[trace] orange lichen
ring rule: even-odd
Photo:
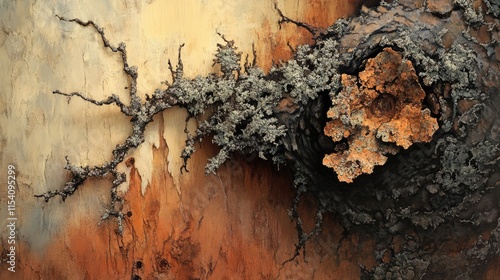
[[[337,95],[332,98],[332,106],[326,115],[331,119],[324,128],[325,135],[330,136],[335,143],[347,139],[348,148],[339,148],[334,153],[324,156],[323,165],[334,169],[340,181],[349,183],[363,173],[372,173],[375,166],[384,164],[387,160],[386,153],[394,154],[399,150],[398,146],[406,149],[416,142],[429,142],[438,127],[437,120],[430,116],[430,109],[422,109],[422,102],[425,97],[425,93],[418,82],[418,78],[411,62],[403,59],[400,54],[390,48],[386,48],[373,59],[368,59],[364,70],[360,72],[358,76],[343,74],[341,80],[344,89]]]

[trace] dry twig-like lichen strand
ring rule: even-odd
[[[111,216],[117,217],[119,224],[119,232],[123,231],[121,221],[124,215],[120,212],[113,209],[121,209],[121,207],[114,204],[122,204],[122,198],[116,194],[116,188],[125,181],[125,174],[118,172],[116,168],[118,164],[122,162],[129,150],[137,147],[144,142],[144,132],[147,125],[153,121],[153,116],[158,113],[177,104],[177,99],[167,90],[156,90],[153,95],[144,102],[137,95],[137,68],[129,66],[125,44],[120,43],[118,47],[112,46],[105,36],[103,29],[92,21],[85,22],[78,19],[68,19],[64,17],[57,16],[61,21],[74,22],[83,26],[92,26],[99,34],[106,48],[121,55],[124,71],[129,78],[130,105],[125,105],[118,96],[112,95],[103,101],[99,101],[89,98],[78,92],[66,93],[56,90],[52,93],[60,95],[67,96],[69,100],[73,97],[77,97],[98,106],[114,104],[119,107],[122,113],[130,117],[133,125],[133,132],[123,143],[116,146],[112,153],[113,157],[111,161],[97,166],[78,166],[71,164],[68,158],[65,168],[71,172],[71,179],[67,182],[62,190],[50,191],[35,197],[42,197],[47,201],[56,196],[61,196],[63,200],[74,193],[88,178],[96,177],[99,178],[104,177],[110,174],[114,177],[111,190],[111,204],[109,208],[113,210],[107,212],[102,216],[102,220],[106,219]]]
[[[152,96],[147,95],[144,102],[137,94],[137,68],[128,65],[125,43],[120,43],[118,47],[112,46],[105,36],[103,29],[92,21],[85,21],[57,16],[60,21],[77,23],[82,26],[91,26],[98,32],[106,48],[121,55],[124,71],[129,78],[130,105],[123,104],[118,96],[113,95],[101,101],[86,97],[80,92],[66,93],[56,89],[53,93],[71,98],[77,97],[98,106],[114,104],[119,107],[122,113],[131,118],[133,132],[123,143],[116,146],[112,153],[113,157],[111,161],[97,166],[75,166],[67,159],[66,169],[70,171],[71,177],[62,190],[50,191],[35,196],[42,197],[47,201],[56,196],[60,196],[64,200],[71,195],[89,178],[94,177],[101,178],[111,174],[114,178],[111,189],[112,198],[109,209],[121,209],[122,199],[116,192],[117,187],[125,181],[125,174],[117,172],[116,166],[124,160],[127,153],[144,142],[144,134],[146,126],[153,121],[153,116],[175,105],[181,106],[187,109],[190,117],[202,115],[207,107],[217,106],[217,112],[200,124],[194,136],[189,134],[182,156],[185,162],[181,169],[187,170],[187,161],[195,149],[194,144],[210,134],[214,135],[213,142],[220,146],[221,150],[207,165],[207,172],[213,172],[234,152],[256,153],[262,158],[271,158],[277,163],[283,160],[278,154],[280,137],[284,134],[285,129],[273,115],[273,109],[280,100],[282,92],[282,85],[266,77],[261,70],[246,61],[244,71],[240,70],[241,53],[237,53],[233,42],[221,36],[226,44],[219,44],[214,62],[221,65],[222,77],[215,74],[190,80],[183,77],[183,66],[180,53],[182,45],[179,49],[178,65],[174,68],[169,60],[169,67],[173,77],[173,82],[166,90],[156,89]],[[121,233],[123,214],[115,210],[107,212],[102,216],[102,220],[114,215],[119,221],[119,229]]]
[[[113,157],[112,161],[104,163],[103,165],[91,167],[87,166],[84,167],[72,165],[67,158],[66,168],[71,172],[72,177],[70,181],[66,183],[64,189],[60,191],[50,191],[36,197],[44,197],[46,201],[55,196],[60,196],[64,199],[75,192],[78,187],[88,178],[93,177],[103,177],[111,173],[116,178],[113,182],[113,188],[115,188],[124,181],[125,175],[116,171],[117,165],[122,162],[130,149],[138,147],[144,140],[144,131],[147,124],[153,121],[153,116],[158,113],[177,104],[177,99],[167,90],[156,90],[153,95],[144,102],[137,95],[137,68],[129,66],[125,44],[120,43],[118,47],[112,46],[105,36],[104,30],[92,21],[84,22],[78,19],[69,19],[58,16],[59,20],[70,22],[75,22],[83,26],[92,26],[100,35],[105,47],[116,53],[121,55],[123,66],[123,70],[130,79],[129,89],[130,99],[130,105],[125,105],[117,95],[112,95],[103,101],[99,101],[89,98],[78,92],[66,93],[56,90],[52,93],[60,95],[67,96],[69,101],[73,97],[78,97],[97,106],[108,105],[114,104],[119,107],[123,114],[130,117],[133,124],[133,131],[123,144],[120,144],[112,151]]]

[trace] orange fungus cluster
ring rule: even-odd
[[[327,114],[329,120],[324,129],[324,133],[338,143],[335,152],[324,157],[323,164],[335,171],[340,181],[349,183],[363,173],[372,173],[375,166],[385,164],[388,154],[395,154],[401,146],[406,149],[416,142],[429,142],[438,127],[437,120],[431,116],[429,109],[422,109],[425,93],[419,83],[418,78],[411,62],[402,58],[399,53],[389,48],[386,48],[375,57],[366,61],[365,69],[356,76],[343,74],[341,80],[344,89],[337,95],[332,97],[332,105]]]

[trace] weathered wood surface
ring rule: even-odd
[[[176,58],[179,44],[184,43],[183,60],[186,74],[193,77],[218,70],[211,65],[216,44],[221,42],[218,32],[235,41],[240,50],[251,55],[254,42],[260,68],[269,69],[272,61],[289,59],[291,46],[312,42],[308,33],[292,25],[276,26],[279,18],[272,1],[247,2],[198,1],[158,1],[104,4],[97,2],[77,4],[62,2],[4,4],[0,42],[2,59],[8,62],[2,84],[2,109],[6,117],[2,124],[2,169],[13,163],[17,169],[18,193],[17,272],[11,275],[3,261],[0,276],[19,278],[92,279],[110,278],[123,279],[358,279],[363,271],[379,277],[422,277],[436,279],[459,276],[493,279],[499,274],[494,231],[498,197],[493,174],[472,213],[466,212],[464,203],[459,203],[460,224],[455,225],[446,210],[438,209],[435,217],[446,220],[433,234],[432,217],[422,218],[418,213],[427,209],[439,186],[425,184],[424,191],[411,189],[408,184],[389,176],[418,149],[414,149],[395,157],[370,177],[361,177],[348,192],[338,183],[339,189],[325,192],[326,199],[342,200],[329,206],[336,214],[325,214],[322,235],[306,244],[306,254],[284,264],[293,254],[297,234],[287,212],[294,194],[289,171],[277,171],[268,163],[258,160],[249,163],[242,156],[225,163],[216,175],[204,176],[205,162],[218,151],[206,141],[189,162],[190,173],[180,175],[186,113],[180,109],[171,109],[160,115],[147,127],[146,140],[120,168],[127,176],[124,211],[127,215],[123,237],[115,234],[116,224],[111,221],[96,225],[109,198],[109,182],[90,180],[64,203],[54,199],[47,203],[33,198],[34,194],[60,188],[68,178],[63,177],[64,155],[81,164],[98,164],[108,160],[111,147],[121,142],[130,132],[129,124],[115,108],[95,107],[76,99],[67,104],[65,98],[50,94],[55,88],[79,91],[99,100],[114,92],[126,98],[125,80],[118,57],[103,48],[98,36],[91,30],[57,20],[54,15],[91,19],[103,26],[109,39],[114,42],[126,41],[130,62],[139,67],[139,94],[150,93],[169,76],[166,60]],[[448,1],[401,1],[407,6],[403,10],[381,8],[376,12],[363,11],[374,22],[365,26],[360,19],[340,42],[343,51],[356,50],[351,64],[345,63],[343,71],[354,75],[364,58],[375,56],[379,45],[390,45],[401,33],[393,26],[432,25],[442,25],[449,30],[443,41],[447,49],[465,27],[459,18],[462,9]],[[479,101],[460,101],[457,121],[441,112],[440,125],[456,122],[447,135],[457,137],[480,154],[484,151],[475,146],[483,140],[499,141],[492,110],[498,100],[491,91],[491,99],[487,101],[477,124],[464,117],[477,115],[473,108]],[[284,1],[277,3],[287,16],[317,26],[328,26],[338,17],[353,14],[359,4],[349,1]],[[303,196],[298,209],[307,231],[312,229],[318,205],[315,197]],[[486,64],[498,70],[498,47],[476,45],[481,56],[491,58]],[[486,28],[469,32],[486,45],[492,40]],[[395,194],[391,186],[401,187],[401,192],[422,194],[422,204],[416,203],[417,196]],[[493,72],[480,81],[495,87]],[[402,211],[394,216],[380,217],[379,211]],[[425,5],[431,13],[405,11]],[[2,231],[3,260],[9,252]],[[439,96],[447,91],[433,86],[432,90]],[[414,179],[426,173],[429,169],[421,168]],[[407,43],[394,43],[400,52]],[[480,234],[491,243],[477,242]],[[419,34],[409,34],[417,42],[421,43]],[[455,179],[447,179],[441,185],[451,185]],[[435,45],[419,46],[430,52]],[[436,151],[435,157],[444,162],[441,154]],[[445,199],[444,206],[457,204]],[[463,132],[470,126],[477,129]],[[321,175],[317,182],[325,182]],[[2,210],[6,203],[2,196]]]
[[[139,94],[151,93],[160,82],[170,78],[166,59],[176,60],[178,45],[184,42],[183,58],[186,74],[192,77],[215,71],[211,65],[217,43],[222,43],[217,31],[235,41],[240,51],[252,54],[252,42],[257,50],[259,66],[267,70],[273,61],[286,60],[290,57],[289,41],[292,46],[312,42],[308,32],[290,25],[278,28],[278,16],[271,1],[82,1],[77,3],[65,1],[1,1],[0,57],[2,62],[1,89],[1,167],[5,172],[9,163],[17,167],[17,261],[15,274],[7,271],[8,264],[2,261],[0,273],[2,279],[129,279],[135,275],[148,279],[208,279],[304,278],[357,277],[359,273],[358,259],[350,259],[354,251],[369,257],[370,247],[355,247],[356,238],[339,244],[341,229],[332,217],[329,234],[308,251],[307,257],[281,267],[281,263],[293,254],[296,233],[287,213],[293,194],[288,173],[275,171],[268,163],[258,162],[248,165],[244,159],[234,160],[225,165],[216,176],[205,177],[203,168],[207,158],[216,152],[207,141],[190,162],[191,173],[182,175],[178,172],[181,165],[180,153],[184,145],[184,112],[180,109],[167,111],[148,127],[146,143],[130,155],[136,159],[132,167],[121,166],[130,184],[126,198],[132,216],[127,220],[124,237],[115,235],[116,224],[112,221],[96,226],[109,198],[109,181],[90,181],[64,203],[57,199],[47,203],[32,196],[48,190],[61,188],[66,180],[65,155],[78,164],[97,164],[109,159],[111,149],[129,134],[129,122],[113,107],[96,107],[76,99],[68,104],[66,98],[50,94],[55,89],[80,91],[98,100],[114,93],[126,97],[126,78],[121,69],[119,57],[104,49],[99,39],[92,30],[59,21],[55,15],[93,20],[101,25],[112,43],[126,42],[131,63],[139,67]],[[358,4],[351,1],[279,1],[279,6],[289,16],[319,26],[327,26],[340,17],[352,14]],[[6,223],[4,188],[0,197],[2,225]],[[4,261],[7,253],[6,231],[1,230]],[[304,204],[304,209],[315,207]],[[337,251],[329,250],[335,244]]]

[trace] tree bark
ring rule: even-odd
[[[114,3],[104,9],[125,11],[126,19],[110,18],[117,25],[107,24],[108,12],[94,16],[83,7],[71,8],[53,3],[58,15],[103,23],[111,46],[127,35],[127,58],[139,67],[137,73],[112,52],[125,53],[119,49],[102,48],[101,38],[88,30],[57,19],[40,5],[13,4],[4,12],[12,16],[28,14],[32,26],[2,22],[5,48],[3,55],[12,64],[11,81],[1,82],[12,91],[5,99],[15,110],[3,109],[11,123],[17,117],[26,127],[26,135],[16,134],[13,126],[3,125],[6,153],[2,153],[2,165],[14,164],[18,172],[18,226],[15,275],[7,270],[10,249],[4,232],[1,276],[27,278],[227,279],[494,279],[499,273],[499,161],[500,124],[496,110],[499,104],[499,5],[493,1],[428,1],[370,4],[349,20],[342,20],[327,28],[335,18],[355,14],[358,2],[309,1],[275,5],[269,1],[223,6],[223,13],[234,9],[235,16],[220,15],[221,6],[204,3],[177,4],[172,1],[126,5]],[[180,174],[186,127],[195,132],[193,121],[185,125],[186,110],[169,106],[177,104],[191,112],[193,104],[175,100],[148,113],[151,119],[137,121],[158,97],[150,93],[169,74],[165,63],[153,62],[171,29],[160,21],[153,27],[144,24],[160,11],[173,9],[202,9],[193,28],[184,30],[182,42],[170,41],[168,53],[174,59],[180,43],[184,43],[182,71],[189,77],[222,70],[227,77],[232,73],[219,58],[220,69],[208,66],[191,69],[193,65],[211,65],[211,55],[189,51],[190,45],[207,38],[201,46],[214,48],[216,43],[240,46],[258,37],[253,52],[248,43],[243,53],[257,54],[257,66],[268,72],[257,77],[286,89],[271,115],[287,129],[275,154],[285,159],[287,167],[280,169],[244,150],[219,166],[215,174],[205,176],[205,163],[228,144],[211,145],[208,137],[195,153],[189,154],[188,173]],[[378,55],[388,52],[398,54],[402,64],[409,65],[416,77],[417,94],[426,96],[413,106],[440,124],[431,139],[413,137],[409,147],[374,136],[377,146],[392,145],[389,153],[381,148],[374,153],[388,160],[365,174],[353,176],[348,184],[338,171],[323,165],[325,156],[353,150],[359,145],[352,137],[366,125],[348,127],[342,139],[334,141],[324,127],[336,119],[328,112],[348,95],[348,79],[362,91],[366,83],[377,83],[385,73],[368,75],[371,63],[391,64]],[[84,93],[70,94],[98,105],[113,103],[119,107],[112,109],[85,107],[81,101],[59,102],[64,97],[48,94],[59,87],[65,74],[71,82],[63,87],[68,90],[84,77]],[[369,112],[392,121],[403,113],[388,113],[411,93],[406,84],[397,89],[396,101],[372,101],[381,105]],[[84,145],[68,136],[73,146],[59,138],[47,145],[32,145],[61,128],[60,119],[67,118],[64,133],[72,136],[77,130],[96,143]],[[252,7],[265,4],[269,11],[244,24],[240,9]],[[198,30],[206,23],[203,13],[212,14],[225,24],[213,26],[213,38]],[[10,135],[16,135],[36,156],[13,152],[18,146]],[[26,93],[23,83],[47,90],[39,99]],[[114,161],[102,153],[125,139],[131,143],[124,152],[119,144],[113,153]],[[104,87],[129,100],[97,98]],[[69,179],[61,175],[65,154],[71,159]],[[120,111],[141,127],[130,134],[129,119],[121,120]],[[28,163],[35,158],[45,158],[45,170]],[[114,175],[111,202],[108,181],[93,178]],[[50,49],[46,66],[39,57],[42,47]],[[254,36],[242,35],[257,21],[259,29]],[[61,77],[44,77],[42,69],[48,68]],[[100,218],[118,217],[119,224],[106,220],[97,227]],[[22,97],[34,102],[36,108],[23,106]],[[170,88],[184,90],[186,86],[170,81]],[[403,131],[421,128],[410,121],[410,127],[398,126]],[[101,71],[78,69],[101,64]],[[376,95],[392,94],[388,85]],[[236,88],[246,79],[238,72]],[[44,193],[48,203],[32,197]],[[103,134],[102,120],[110,132],[108,137]],[[119,185],[120,174],[125,174],[127,183]],[[136,146],[128,135],[141,137]],[[61,41],[69,45],[51,45],[46,42]],[[81,126],[82,115],[74,109],[85,113],[86,124]],[[65,204],[53,198],[54,194],[63,196]],[[286,61],[270,70],[273,61]],[[59,141],[69,148],[54,149]],[[322,10],[336,11],[326,18]],[[99,168],[78,169],[80,164]],[[171,24],[186,17],[180,13]],[[64,34],[60,40],[47,33],[60,34]],[[296,50],[293,58],[287,42]],[[182,80],[191,87],[195,80]],[[111,129],[111,119],[120,123]],[[61,49],[65,60],[56,56]],[[216,141],[219,130],[212,130]],[[276,31],[278,21],[284,29]],[[307,42],[310,47],[296,47]],[[134,99],[136,82],[138,100]],[[268,41],[274,35],[275,45]],[[41,29],[36,23],[47,24]],[[216,31],[225,35],[217,38]]]
[[[376,167],[371,174],[360,175],[351,183],[339,182],[340,176],[322,165],[320,159],[346,142],[322,145],[323,129],[329,120],[325,118],[325,104],[339,97],[328,92],[303,113],[298,110],[283,119],[290,120],[289,140],[299,146],[288,156],[296,163],[296,173],[304,175],[312,182],[308,187],[328,210],[341,216],[346,231],[372,235],[375,244],[376,266],[365,269],[364,276],[370,279],[429,279],[484,278],[488,264],[498,259],[500,224],[496,208],[498,204],[499,148],[498,120],[496,110],[499,104],[499,65],[498,28],[498,13],[488,2],[482,11],[467,1],[426,1],[425,8],[414,7],[415,3],[400,1],[400,4],[383,5],[373,10],[363,10],[361,14],[333,31],[325,29],[316,42],[317,49],[325,47],[321,43],[333,37],[338,41],[340,73],[362,77],[371,59],[383,52],[383,48],[393,48],[414,65],[419,81],[427,96],[422,106],[432,112],[432,116],[438,118],[440,126],[429,143],[415,144],[393,156],[381,167]],[[351,141],[348,135],[349,150],[356,149],[359,142]],[[375,78],[375,83],[385,78],[382,70]],[[412,94],[412,88],[405,88],[405,98]]]

